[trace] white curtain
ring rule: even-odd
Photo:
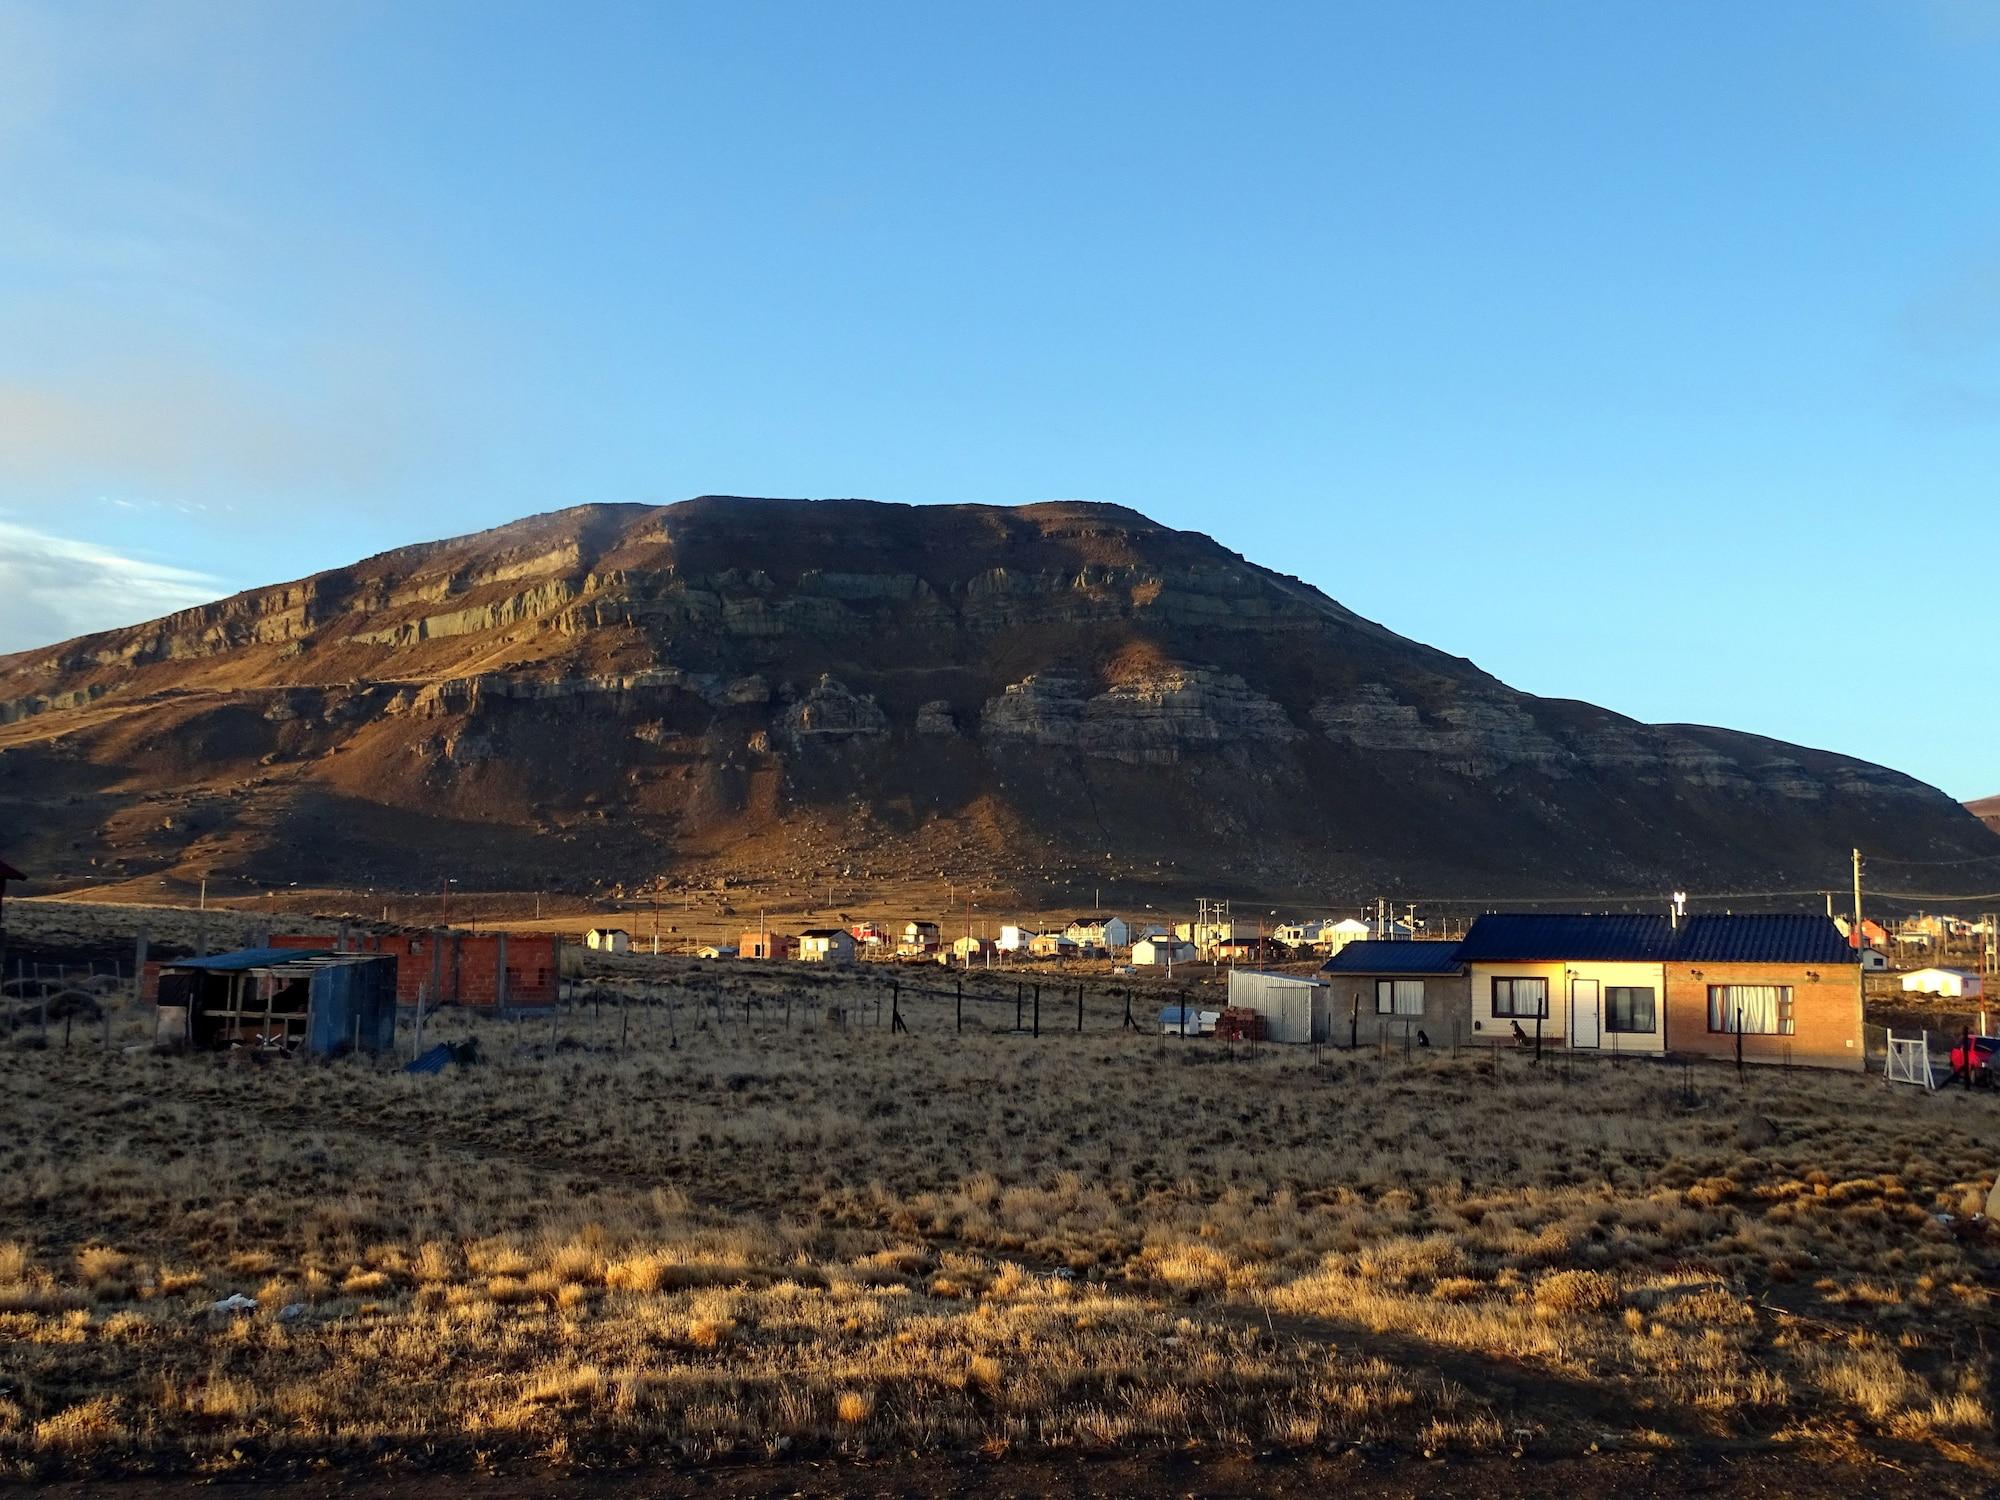
[[[1399,979],[1394,981],[1393,1008],[1395,1015],[1423,1015],[1424,982],[1420,980]]]
[[[1723,1032],[1741,1031],[1746,1034],[1779,1034],[1781,1018],[1781,1001],[1786,992],[1782,986],[1719,986],[1711,989],[1711,1029]]]

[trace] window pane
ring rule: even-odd
[[[1651,1033],[1655,1031],[1655,991],[1648,987],[1609,987],[1606,991],[1606,1029],[1613,1032],[1628,1033]]]
[[[1421,1015],[1423,1011],[1424,985],[1422,980],[1399,980],[1394,982],[1394,1011],[1400,1015]]]
[[[1709,1028],[1715,1032],[1772,1035],[1793,1033],[1792,992],[1789,986],[1710,986],[1709,991]]]

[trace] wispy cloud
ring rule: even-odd
[[[0,519],[0,653],[29,649],[90,632],[138,623],[214,598],[225,591],[225,584],[207,575]]]

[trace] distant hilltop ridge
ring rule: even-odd
[[[1969,811],[1997,833],[2000,833],[2000,795],[1995,795],[1973,801],[1966,804]]]
[[[1364,897],[1384,888],[1493,892],[1835,883],[1853,843],[1899,858],[1951,858],[2000,851],[1993,832],[1943,793],[1885,767],[1719,728],[1644,725],[1581,702],[1537,698],[1352,612],[1314,588],[1120,505],[1063,501],[1016,507],[704,497],[669,506],[590,505],[403,549],[126,628],[0,658],[0,798],[20,863],[134,881],[225,869],[247,880],[415,889],[468,865],[492,888],[642,881],[681,872],[951,876],[1021,891],[1071,890],[1090,874],[1157,885]]]

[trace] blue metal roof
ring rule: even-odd
[[[1822,964],[1858,963],[1858,956],[1828,918],[1811,913],[1698,915],[1685,918],[1677,932],[1667,916],[1499,914],[1479,917],[1457,951],[1463,962],[1597,961]]]
[[[1663,961],[1670,958],[1674,935],[1670,921],[1665,915],[1577,915],[1499,914],[1478,917],[1458,951],[1463,962],[1506,962],[1584,960],[1603,961]]]
[[[1411,974],[1448,975],[1462,973],[1464,966],[1459,956],[1460,943],[1454,941],[1432,940],[1397,941],[1368,939],[1352,941],[1341,947],[1322,967],[1321,972],[1337,974]]]
[[[312,958],[331,956],[333,950],[307,950],[284,948],[252,948],[199,958],[176,960],[163,964],[163,968],[196,970],[212,972],[234,972],[274,966]]]
[[[1696,915],[1684,920],[1672,958],[1682,962],[1730,962],[1834,965],[1859,963],[1859,952],[1851,947],[1830,918],[1820,914],[1794,913],[1786,914]]]

